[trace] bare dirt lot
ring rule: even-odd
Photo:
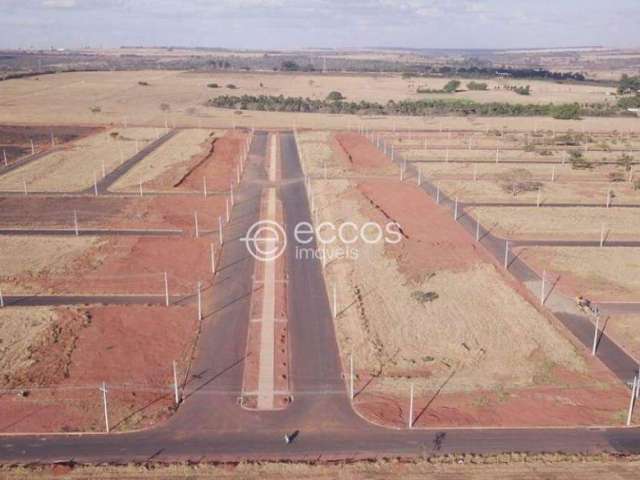
[[[344,364],[348,366],[349,356],[353,354],[357,372],[357,410],[377,422],[401,426],[406,423],[409,383],[415,385],[419,412],[418,425],[509,425],[617,423],[624,407],[626,392],[599,363],[587,359],[565,336],[555,322],[521,297],[520,287],[498,270],[483,251],[479,251],[458,225],[415,187],[392,180],[349,181],[345,180],[316,180],[311,184],[318,196],[320,219],[339,223],[348,220],[356,223],[398,221],[402,227],[403,241],[391,246],[357,244],[357,260],[332,259],[326,269],[327,285],[338,285],[340,312],[336,326]],[[357,151],[364,152],[369,148],[363,144],[352,153],[352,169],[358,171]],[[566,408],[565,402],[578,402],[581,406],[580,412]],[[315,161],[307,149],[305,168]],[[304,133],[299,133],[298,139],[304,145]],[[348,156],[341,161],[348,166]],[[526,410],[527,415],[513,415]]]
[[[197,323],[193,307],[136,307],[91,307],[87,309],[1,309],[0,316],[14,325],[17,321],[30,322],[31,328],[12,332],[12,338],[20,332],[24,359],[2,378],[4,391],[0,401],[3,418],[0,428],[3,432],[104,431],[104,421],[100,386],[104,380],[109,389],[109,411],[112,430],[123,430],[148,426],[170,414],[172,401],[171,389],[172,369],[171,360],[175,359],[179,364],[182,372],[186,371],[196,333]],[[11,354],[10,349],[1,351],[3,364]]]

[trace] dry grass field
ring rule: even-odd
[[[551,203],[573,203],[606,205],[609,189],[612,193],[612,205],[636,204],[640,203],[640,191],[636,190],[627,184],[614,184],[595,182],[544,182],[540,189],[540,202],[542,206]],[[474,182],[472,179],[458,180],[440,180],[436,178],[432,181],[439,185],[441,190],[451,198],[457,197],[461,202],[502,202],[536,204],[538,200],[538,191],[529,191],[519,193],[515,196],[505,189],[508,183],[497,180],[478,180]],[[422,178],[429,178],[427,175]]]
[[[623,239],[637,239],[640,235],[640,224],[637,209],[629,208],[579,207],[556,207],[538,208],[534,207],[468,207],[467,212],[480,220],[482,224],[491,229],[492,233],[514,239],[575,239],[600,241],[601,232],[604,225],[605,237],[610,240]]]
[[[48,154],[43,158],[0,176],[0,190],[7,191],[23,191],[25,181],[28,191],[43,191],[72,192],[92,187],[95,180],[99,181],[102,177],[133,155],[147,143],[156,138],[156,130],[148,128],[130,128],[120,129],[116,128],[75,142],[66,149]]]
[[[606,320],[605,329],[607,334],[612,338],[630,354],[634,359],[640,363],[640,316],[636,315],[617,315],[611,317]]]
[[[130,170],[113,185],[112,190],[117,191],[124,191],[138,188],[141,182],[145,190],[152,188],[169,189],[188,171],[190,164],[189,160],[193,157],[203,154],[209,150],[211,141],[220,134],[206,129],[187,129],[181,131],[174,137],[146,157]],[[160,178],[164,181],[159,182]]]
[[[219,73],[211,74],[170,71],[128,71],[124,72],[90,72],[49,75],[5,82],[0,93],[0,122],[5,123],[129,125],[164,127],[165,121],[171,126],[228,128],[230,124],[265,127],[310,127],[320,129],[353,128],[362,124],[372,128],[390,128],[400,125],[403,129],[446,128],[474,128],[480,130],[488,128],[531,129],[534,121],[538,129],[613,130],[629,131],[636,128],[637,120],[633,118],[621,119],[587,118],[583,120],[563,121],[550,119],[449,117],[443,119],[422,117],[369,116],[360,118],[348,115],[298,114],[270,112],[244,112],[239,115],[230,110],[213,109],[203,105],[213,96],[224,94],[279,94],[323,97],[332,90],[340,90],[349,98],[385,101],[389,99],[418,98],[416,81],[403,79],[398,76],[365,77],[311,74],[305,75],[238,73]],[[559,85],[547,82],[538,87],[532,81],[533,93],[530,97],[522,97],[510,92],[477,92],[455,94],[461,98],[468,95],[489,101],[500,98],[506,101],[541,101],[579,99],[596,101],[602,99],[609,89],[600,87]],[[219,89],[206,88],[211,81],[223,86]],[[224,88],[227,84],[237,85],[235,90]],[[148,82],[148,86],[138,85],[139,81]]]
[[[61,279],[65,274],[70,276],[79,274],[74,269],[79,263],[92,259],[92,263],[99,262],[100,258],[93,258],[95,251],[106,241],[95,237],[57,237],[45,236],[41,237],[33,236],[0,236],[0,288],[6,294],[18,294],[27,292],[42,293],[38,291],[39,280],[44,276],[55,276]]]
[[[591,248],[575,247],[525,247],[520,250],[520,257],[539,271],[545,269],[553,275],[561,276],[557,287],[571,295],[582,295],[594,300],[608,301],[615,300],[638,301],[640,297],[640,249],[634,248],[604,248],[595,247]]]
[[[28,368],[33,364],[32,351],[45,340],[52,326],[58,319],[59,311],[52,307],[13,308],[9,307],[0,309],[0,372],[0,385],[5,385],[14,374]]]

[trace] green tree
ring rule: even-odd
[[[461,83],[460,81],[456,80],[451,80],[443,87],[443,91],[447,93],[452,93],[456,91],[459,87]]]
[[[335,102],[336,101],[341,101],[345,99],[341,92],[337,91],[331,91],[326,98],[329,101]]]

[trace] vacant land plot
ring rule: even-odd
[[[30,126],[0,125],[0,167],[10,164],[16,159],[22,156],[27,155],[32,153],[32,141],[33,143],[33,148],[36,152],[66,143],[74,141],[80,138],[96,132],[97,129],[88,127],[42,126]]]
[[[104,420],[100,389],[103,381],[107,383],[111,428],[116,431],[148,426],[170,414],[172,401],[170,385],[172,378],[171,359],[178,361],[180,378],[186,373],[194,341],[197,323],[192,307],[91,307],[87,309],[4,309],[0,311],[2,335],[10,328],[11,338],[21,340],[22,353],[10,344],[0,349],[1,363],[17,362],[12,369],[3,369],[2,385],[22,394],[0,396],[0,408],[3,413],[0,428],[1,432],[104,431]]]
[[[42,237],[0,236],[0,287],[5,294],[16,293],[16,282],[20,292],[31,290],[31,283],[45,276],[52,276],[77,275],[76,267],[79,263],[89,259],[91,250],[107,242],[94,237]]]
[[[191,165],[191,159],[206,154],[210,149],[215,137],[218,133],[205,129],[187,129],[181,131],[174,137],[146,157],[116,182],[111,190],[126,190],[137,189],[142,182],[144,190],[165,189],[172,187],[187,173]]]
[[[25,187],[30,191],[51,191],[72,192],[90,188],[94,183],[134,154],[148,142],[155,138],[156,134],[153,129],[135,128],[115,129],[80,140],[70,145],[70,148],[54,152],[36,161],[19,168],[0,177],[0,190],[9,191],[22,191]]]
[[[607,318],[604,327],[606,334],[612,338],[630,354],[634,359],[640,363],[640,315],[618,315]]]
[[[494,203],[501,202],[537,204],[539,198],[541,205],[556,203],[568,203],[589,204],[605,206],[609,197],[611,206],[630,204],[640,204],[640,192],[626,184],[607,184],[595,182],[542,182],[523,191],[519,191],[517,180],[518,176],[512,177],[512,181],[502,180],[441,180],[430,178],[423,174],[423,178],[429,179],[451,198],[457,197],[461,202],[490,202]],[[540,181],[534,180],[525,180],[525,183]],[[516,191],[516,196],[512,193]]]
[[[582,295],[593,300],[599,301],[624,300],[631,301],[640,299],[640,249],[632,248],[613,248],[543,247],[525,247],[520,250],[520,257],[539,271],[545,270],[551,274],[559,276],[557,287],[562,291],[571,295]]]
[[[610,240],[623,239],[637,239],[640,234],[640,222],[638,222],[638,212],[632,208],[608,208],[602,207],[548,207],[544,208],[528,207],[468,207],[467,212],[480,220],[481,223],[495,234],[516,239],[526,238],[531,239],[575,239],[595,241],[600,241],[601,233],[604,227],[605,237]]]

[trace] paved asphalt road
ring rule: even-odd
[[[266,134],[258,132],[252,145],[250,165],[226,235],[221,267],[216,277],[217,294],[207,308],[196,361],[192,369],[192,380],[185,388],[185,399],[180,409],[168,422],[155,429],[130,434],[52,435],[5,436],[0,438],[0,462],[47,462],[69,460],[81,462],[118,462],[141,461],[271,459],[301,458],[328,459],[463,452],[473,453],[522,452],[583,452],[608,451],[622,453],[640,453],[640,428],[476,429],[396,430],[376,427],[360,419],[350,407],[337,353],[337,346],[320,265],[314,260],[295,260],[295,245],[290,242],[287,259],[290,290],[288,297],[291,356],[291,385],[295,400],[287,409],[274,412],[245,411],[238,405],[252,285],[253,262],[239,238],[259,216],[258,206],[264,169]],[[284,180],[279,191],[284,204],[286,226],[289,231],[295,222],[310,218],[295,142],[291,133],[281,135]],[[301,433],[291,445],[285,445],[283,435],[297,430]]]

